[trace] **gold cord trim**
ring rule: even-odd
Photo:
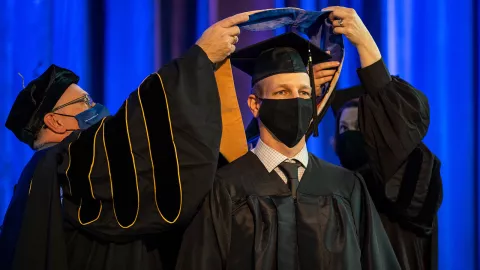
[[[94,220],[84,223],[81,220],[80,215],[82,204],[82,199],[81,199],[79,208],[77,213],[78,213],[77,215],[79,223],[84,226],[87,225],[88,225],[98,220],[100,217],[103,207],[102,201],[98,201],[100,202],[100,209],[98,215]]]
[[[174,140],[173,132],[171,122],[170,113],[167,96],[164,87],[163,81],[160,75],[156,73],[161,83],[165,98],[169,122],[169,126],[171,134],[172,142],[174,148],[177,168],[177,172],[179,184],[180,192],[180,206],[176,217],[171,221],[166,218],[165,217],[159,208],[157,198],[156,179],[155,174],[155,170],[151,148],[149,134],[142,102],[140,94],[140,86],[137,90],[138,97],[141,109],[147,137],[148,146],[151,162],[153,179],[155,204],[158,212],[164,221],[170,224],[175,223],[178,219],[181,213],[182,206],[183,200],[182,193],[182,187],[180,177],[180,172],[176,147]]]
[[[92,160],[89,173],[88,175],[88,179],[89,181],[91,194],[93,199],[96,199],[93,190],[93,186],[91,180],[91,175],[95,161],[96,153],[96,139],[99,131],[102,126],[103,125],[106,118],[103,118],[100,124],[95,133],[93,141],[93,149]]]
[[[91,180],[91,175],[95,161],[96,153],[96,140],[98,133],[100,129],[103,125],[106,118],[103,118],[100,124],[95,133],[93,140],[93,147],[92,160],[89,173],[88,175],[88,179],[90,187],[91,195],[94,200],[96,200],[93,190],[93,186]],[[80,224],[83,225],[87,225],[92,223],[98,220],[101,214],[103,207],[103,203],[99,200],[100,204],[100,208],[99,212],[97,216],[94,220],[87,222],[82,222],[81,219],[80,215],[83,199],[81,199],[80,204],[78,211],[78,219]]]
[[[102,132],[104,148],[106,156],[107,162],[108,171],[110,182],[112,199],[113,209],[114,215],[117,222],[120,227],[126,229],[131,227],[135,224],[138,217],[139,212],[140,198],[138,184],[138,178],[137,174],[135,161],[129,132],[128,121],[128,98],[125,102],[125,118],[127,134],[130,148],[135,175],[137,195],[137,208],[136,215],[134,221],[130,224],[126,226],[122,225],[119,221],[116,213],[114,196],[113,187],[110,164],[108,156],[108,152],[106,147],[105,132],[105,126],[104,124]]]

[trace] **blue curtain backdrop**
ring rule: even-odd
[[[355,8],[373,35],[392,74],[398,74],[426,93],[430,101],[431,123],[425,142],[442,160],[442,174],[444,182],[444,200],[439,216],[440,231],[439,265],[441,270],[480,269],[479,200],[480,137],[479,80],[480,76],[479,59],[479,4],[474,0],[398,0],[244,0],[240,1],[218,0],[0,0],[0,123],[4,123],[16,95],[22,87],[22,80],[17,73],[21,72],[27,83],[53,63],[72,69],[81,76],[80,85],[89,91],[98,102],[104,102],[114,113],[131,91],[135,89],[145,76],[189,48],[208,26],[219,19],[247,10],[292,6],[313,10],[332,5],[341,5]],[[21,144],[7,129],[0,127],[0,223],[11,197],[14,184],[32,153],[28,147]],[[320,126],[322,134],[308,143],[309,150],[329,161],[338,162],[329,143],[334,129],[333,117],[329,112]],[[359,65],[355,49],[347,43],[345,63],[339,87],[347,87],[358,83],[356,69]],[[236,82],[245,122],[251,119],[245,101],[249,91],[249,77],[235,70]],[[264,33],[241,33],[239,48],[281,32],[282,30]]]

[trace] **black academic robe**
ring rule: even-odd
[[[36,153],[23,172],[6,216],[3,230],[0,239],[0,264],[2,269],[56,270],[95,269],[173,269],[184,225],[189,222],[212,186],[217,166],[222,129],[221,122],[220,102],[212,63],[200,47],[194,46],[185,54],[146,78],[128,98],[116,114],[101,121],[87,130],[75,132],[59,144]],[[63,192],[63,205],[60,200],[60,188]]]
[[[377,212],[360,176],[354,173],[321,160],[310,154],[308,165],[298,187],[296,200],[292,197],[289,189],[274,170],[270,174],[255,154],[250,152],[219,170],[212,190],[205,200],[201,209],[185,232],[177,264],[177,270],[187,270],[251,269],[262,270],[277,269],[281,270],[304,269],[390,269],[400,269]]]
[[[366,94],[360,98],[359,113],[359,127],[365,139],[367,152],[370,160],[368,165],[359,170],[363,177],[382,219],[386,231],[389,237],[398,259],[403,269],[437,269],[437,213],[442,201],[442,182],[440,172],[440,161],[428,148],[422,141],[427,132],[430,120],[428,101],[425,95],[400,78],[396,77],[391,77],[382,60],[364,69],[360,69],[358,73]]]

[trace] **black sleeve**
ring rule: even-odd
[[[213,66],[204,51],[199,46],[194,46],[180,58],[174,60],[146,78],[129,96],[116,114],[106,118],[96,125],[80,133],[78,139],[68,146],[68,155],[65,173],[67,180],[67,195],[81,197],[83,204],[87,203],[101,210],[101,201],[113,200],[113,205],[119,225],[128,228],[134,224],[141,213],[152,212],[148,209],[141,212],[140,207],[152,207],[163,219],[163,226],[188,222],[193,216],[212,185],[218,162],[222,126],[220,103]]]
[[[212,190],[205,200],[201,209],[187,229],[184,235],[180,251],[178,257],[176,270],[217,270],[226,269],[226,265],[231,235],[232,203],[229,193],[220,182],[216,181]]]
[[[359,126],[364,137],[372,171],[372,177],[364,177],[371,192],[381,192],[387,199],[389,203],[377,207],[384,208],[385,212],[400,216],[400,219],[409,223],[424,226],[430,226],[441,202],[441,188],[440,163],[438,158],[421,142],[428,130],[430,119],[428,100],[424,94],[400,78],[391,76],[383,61],[379,60],[371,66],[358,70],[358,74],[366,93],[360,100],[359,117]]]
[[[377,211],[370,196],[361,176],[356,174],[355,184],[351,193],[350,200],[352,211],[354,217],[362,255],[361,261],[362,265],[361,269],[375,270],[386,269],[401,269],[395,254]]]
[[[371,158],[375,163],[384,180],[393,176],[400,166],[420,143],[426,134],[429,124],[429,111],[428,102],[425,96],[406,82],[397,77],[391,77],[382,60],[358,71],[358,75],[367,94],[361,98],[359,113],[359,121],[360,129],[364,135]]]

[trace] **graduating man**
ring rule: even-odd
[[[363,177],[381,218],[402,269],[437,269],[437,226],[436,215],[442,201],[442,182],[440,172],[440,161],[422,141],[427,132],[430,120],[428,100],[423,93],[398,77],[392,77],[384,64],[377,46],[366,30],[360,19],[353,10],[335,6],[332,15],[336,32],[354,33],[358,45],[362,68],[357,71],[362,85],[336,92],[332,107],[336,116],[336,128],[334,146],[341,163],[346,168],[359,172]],[[372,56],[372,61],[365,62],[366,53]],[[364,31],[351,31],[354,29],[364,29]],[[320,70],[317,77],[323,77]]]
[[[8,209],[0,239],[0,264],[2,269],[43,269],[47,270],[88,269],[171,269],[175,262],[183,225],[192,218],[201,201],[211,188],[217,166],[222,133],[222,122],[219,93],[214,72],[215,64],[221,63],[234,50],[240,31],[236,24],[249,20],[247,14],[239,14],[219,22],[206,30],[195,46],[183,55],[147,77],[127,99],[116,115],[110,116],[106,108],[93,102],[85,91],[78,86],[79,77],[69,70],[54,65],[20,92],[5,124],[20,140],[37,151],[23,171]],[[60,197],[60,187],[63,192],[63,206]]]
[[[218,171],[213,189],[204,202],[203,206],[185,233],[177,265],[178,270],[256,269],[260,270],[279,269],[400,269],[377,212],[359,175],[321,160],[306,150],[305,135],[317,113],[314,107],[316,99],[313,78],[307,74],[307,60],[311,71],[312,64],[329,58],[327,54],[295,33],[288,33],[242,49],[232,56],[232,64],[252,76],[253,90],[247,101],[253,116],[259,120],[260,139],[255,149]]]

